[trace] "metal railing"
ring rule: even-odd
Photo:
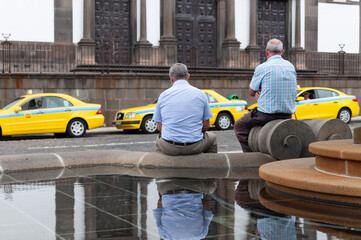
[[[2,56],[1,61],[2,73],[19,72],[68,72],[76,66],[75,61],[75,46],[72,44],[62,44],[40,43],[25,43],[2,41],[0,51]]]
[[[348,53],[341,51],[337,53],[321,52],[306,52],[306,69],[310,70],[314,70],[321,74],[326,74],[357,75],[361,74],[361,70],[360,65],[361,63],[359,54],[354,54]]]

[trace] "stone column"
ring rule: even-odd
[[[164,65],[169,65],[173,64],[177,62],[177,40],[175,36],[175,9],[176,5],[175,4],[175,0],[161,0],[161,32],[160,45],[163,61],[162,61]]]
[[[240,44],[235,37],[235,0],[226,0],[226,37],[223,43],[223,51],[222,49],[223,55],[223,64],[221,64],[225,67],[239,68],[240,66]]]
[[[223,63],[222,56],[223,58],[223,44],[226,37],[226,0],[218,0],[217,3],[217,65],[222,65]]]
[[[318,1],[310,0],[305,0],[305,50],[308,51],[317,51],[318,49]]]
[[[77,64],[95,64],[95,8],[95,0],[84,0],[83,17],[83,38],[78,42],[77,53]]]
[[[246,48],[246,51],[249,52],[250,64],[250,68],[254,68],[258,66],[260,62],[260,52],[261,50],[257,43],[257,0],[250,0],[250,40],[249,44]]]
[[[85,178],[81,178],[80,181],[83,184],[84,188],[84,200],[87,204],[85,207],[85,233],[86,239],[95,239],[97,238],[97,234],[96,232],[97,228],[96,219],[97,214],[96,205],[96,188],[95,184],[90,181],[89,179]],[[91,206],[87,205],[90,204]]]
[[[55,224],[56,233],[60,235],[65,234],[70,234],[65,238],[70,239],[74,238],[73,232],[74,233],[74,179],[65,179],[63,180],[58,180],[55,185],[56,190],[55,195],[55,202],[56,226]]]
[[[304,49],[301,46],[301,1],[296,1],[296,13],[295,32],[295,45],[290,51],[290,59],[291,61],[294,65],[296,69],[306,69],[306,58]]]
[[[360,15],[359,20],[359,52],[361,55],[361,0],[359,3],[359,17]]]
[[[150,61],[152,54],[151,44],[147,39],[147,23],[146,4],[147,0],[141,0],[140,13],[140,38],[138,42],[136,43],[135,48],[135,59],[137,64],[142,65],[147,65],[152,64]]]

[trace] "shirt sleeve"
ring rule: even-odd
[[[263,77],[263,72],[259,65],[258,67],[256,67],[255,71],[250,84],[250,88],[254,90],[255,91],[259,91],[260,89]]]
[[[160,95],[157,102],[156,107],[154,112],[153,117],[152,119],[157,122],[162,122],[161,109],[161,107],[162,95]]]
[[[203,120],[207,120],[213,117],[213,114],[210,108],[210,107],[207,96],[206,95],[202,90],[203,97],[204,109],[204,111]]]

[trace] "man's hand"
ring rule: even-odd
[[[203,132],[207,131],[209,128],[210,124],[209,120],[203,120],[203,124],[202,131]]]
[[[162,128],[162,123],[160,122],[156,122],[158,131],[161,132]]]
[[[260,91],[256,91],[255,93],[255,97],[258,101],[258,99],[260,96],[261,92]]]

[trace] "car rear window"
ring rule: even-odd
[[[325,98],[338,96],[338,93],[333,91],[321,89],[317,90],[318,99],[319,98]]]

